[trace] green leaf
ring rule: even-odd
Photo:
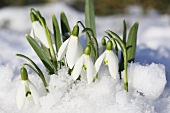
[[[30,35],[26,35],[26,37],[29,43],[32,47],[42,62],[47,69],[50,73],[51,74],[55,73],[54,72],[52,63],[47,57],[42,49],[39,45]]]
[[[136,48],[137,35],[138,27],[138,23],[136,22],[132,27],[130,30],[129,34],[128,35],[128,39],[126,44],[127,52],[127,56],[128,62],[134,62],[135,58]]]
[[[123,72],[124,68],[123,64],[124,64],[123,52],[121,50],[121,57],[119,63],[119,71],[120,75],[122,70]],[[126,33],[127,31],[126,26],[126,22],[127,21],[123,20],[123,41],[126,46]],[[121,75],[120,78],[121,80]]]
[[[69,38],[71,33],[70,27],[66,16],[64,12],[61,12],[60,14],[61,28],[63,38],[63,42]]]
[[[52,59],[51,58],[50,49],[46,47],[42,44],[41,43],[41,47],[47,57],[51,62]]]
[[[86,28],[91,28],[92,29],[94,33],[94,37],[96,37],[96,31],[95,16],[94,7],[93,0],[85,0],[85,18]],[[86,38],[87,42],[88,44],[89,42],[89,38]],[[85,36],[88,37],[88,35]]]
[[[123,41],[125,45],[126,43],[126,35],[127,33],[126,22],[127,21],[123,20]]]
[[[55,15],[53,13],[52,18],[53,28],[54,34],[54,38],[56,47],[56,51],[57,53],[62,43],[62,39],[60,34],[60,30],[59,27],[58,22]]]

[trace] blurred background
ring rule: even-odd
[[[94,5],[96,17],[96,23],[97,39],[100,45],[101,40],[105,34],[104,31],[109,30],[107,29],[114,31],[122,37],[122,33],[123,29],[122,20],[125,19],[127,24],[127,31],[129,32],[130,27],[136,22],[139,22],[138,38],[137,43],[137,61],[144,63],[149,63],[153,62],[165,64],[166,66],[170,67],[170,62],[166,62],[170,59],[170,6],[170,0],[94,0]],[[85,0],[1,0],[0,5],[0,49],[4,51],[0,51],[0,64],[3,65],[9,64],[18,65],[18,63],[22,63],[24,59],[20,59],[15,56],[16,53],[20,53],[24,54],[33,59],[38,63],[40,62],[36,55],[25,38],[25,34],[29,34],[31,30],[32,26],[30,19],[30,8],[34,8],[40,11],[43,17],[45,18],[50,30],[53,32],[51,17],[52,14],[55,14],[57,18],[60,26],[60,12],[64,11],[69,21],[70,27],[72,28],[78,20],[85,23],[84,10],[84,4]],[[83,44],[86,38],[82,36],[81,40]],[[160,57],[154,57],[158,55]]]
[[[129,6],[133,5],[137,5],[142,7],[145,13],[147,13],[148,10],[153,9],[157,10],[158,12],[162,14],[167,13],[165,14],[170,14],[170,0],[94,0],[95,8],[96,15],[107,15],[121,13],[126,13],[126,8]],[[84,4],[85,0],[1,0],[0,7],[0,8],[8,6],[19,6],[35,4],[42,4],[46,3],[59,1],[60,2],[66,2],[69,6],[74,8],[78,10],[79,11],[83,12],[84,10]]]

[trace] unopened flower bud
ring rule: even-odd
[[[109,40],[106,45],[106,50],[112,50],[112,44],[113,46],[112,41]]]
[[[102,38],[101,44],[104,45],[106,45],[106,42],[105,38]]]

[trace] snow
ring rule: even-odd
[[[0,112],[3,113],[170,113],[170,71],[170,44],[169,46],[170,38],[170,15],[160,15],[152,9],[148,14],[144,14],[140,7],[134,6],[127,9],[127,14],[121,15],[115,15],[104,17],[96,17],[97,29],[97,41],[100,43],[105,30],[109,29],[114,31],[121,35],[122,33],[122,20],[125,18],[129,29],[137,20],[139,23],[139,27],[137,47],[136,62],[140,63],[129,64],[128,68],[129,82],[129,93],[124,91],[123,80],[114,80],[110,75],[107,66],[102,66],[99,72],[99,77],[96,81],[89,85],[88,85],[86,81],[73,81],[71,77],[67,73],[67,68],[62,68],[59,72],[58,76],[54,75],[48,76],[39,59],[29,45],[25,37],[25,33],[30,33],[31,25],[29,17],[29,11],[30,7],[33,7],[40,10],[43,16],[47,19],[47,23],[52,30],[51,20],[51,16],[54,12],[59,20],[60,13],[63,9],[69,19],[69,23],[73,27],[78,20],[84,22],[84,17],[83,13],[77,12],[63,3],[54,3],[40,6],[11,7],[8,7],[0,9],[0,49],[1,47],[0,56],[0,91],[1,89],[0,98]],[[29,74],[29,78],[37,88],[40,94],[40,106],[35,106],[35,105],[32,99],[27,99],[23,109],[19,111],[16,105],[16,94],[21,82],[19,72],[22,64],[27,62],[21,58],[15,56],[16,53],[21,53],[26,55],[32,59],[43,71],[49,85],[49,89],[50,93],[46,94],[45,90],[41,81],[35,73],[27,68]],[[84,36],[81,36],[81,41],[84,46]]]
[[[153,100],[158,98],[162,93],[166,84],[165,67],[164,65],[159,64],[155,64],[153,63],[149,65],[143,66],[142,66],[139,64],[131,63],[129,66],[128,70],[129,80],[129,85],[130,89],[134,90],[141,93],[148,99],[153,99]]]

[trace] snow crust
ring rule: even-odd
[[[99,45],[105,30],[110,29],[121,35],[122,33],[122,21],[125,17],[128,27],[133,25],[137,20],[139,23],[139,27],[136,58],[136,61],[141,63],[129,64],[128,68],[129,80],[129,93],[126,93],[123,88],[123,81],[113,79],[109,74],[107,66],[102,66],[99,72],[99,79],[92,84],[88,85],[86,81],[73,81],[71,77],[67,73],[67,68],[59,69],[59,76],[54,75],[48,76],[45,72],[45,70],[40,61],[25,39],[25,33],[30,33],[31,25],[29,17],[29,11],[31,7],[40,10],[43,16],[47,19],[47,23],[52,30],[51,15],[54,13],[58,19],[61,11],[65,12],[69,20],[70,26],[73,27],[78,20],[84,22],[84,14],[76,11],[63,3],[54,3],[50,4],[38,6],[14,7],[8,7],[0,9],[0,68],[0,113],[170,113],[170,71],[170,33],[169,21],[170,15],[161,15],[152,10],[148,14],[144,14],[140,7],[131,7],[127,10],[127,14],[121,15],[113,15],[105,17],[96,17],[97,31],[97,38]],[[29,79],[32,81],[39,91],[40,95],[40,106],[36,106],[31,99],[26,101],[24,108],[19,112],[16,105],[16,94],[21,81],[20,78],[19,71],[22,64],[26,62],[26,61],[15,56],[16,53],[21,53],[26,55],[30,58],[42,69],[49,84],[50,93],[46,94],[43,84],[35,73],[28,69]],[[85,36],[80,36],[81,43],[85,46]]]

